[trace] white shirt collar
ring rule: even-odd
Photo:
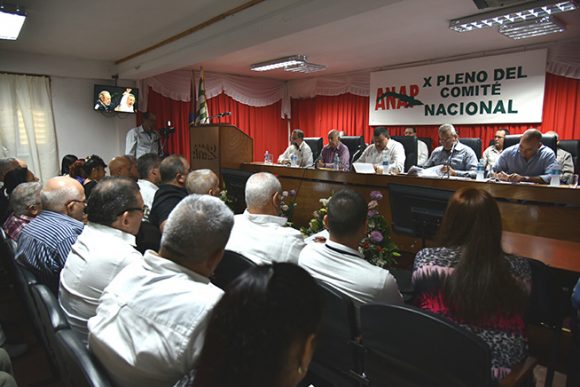
[[[340,244],[329,239],[326,241],[326,245],[335,251],[335,250],[339,250],[350,255],[355,255],[361,258],[362,259],[364,259],[364,256],[359,250],[355,250],[347,246]]]
[[[265,224],[272,223],[277,224],[281,226],[285,225],[287,222],[287,218],[278,216],[267,215],[263,214],[253,214],[249,213],[246,208],[244,212],[244,216],[250,221],[257,224]]]

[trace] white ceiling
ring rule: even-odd
[[[448,29],[449,20],[481,12],[471,0],[266,0],[201,30],[117,65],[120,78],[137,79],[181,68],[197,68],[201,65],[210,71],[285,79],[292,79],[310,76],[280,71],[257,73],[248,70],[252,63],[294,54],[306,54],[311,62],[327,65],[328,70],[314,75],[342,73],[430,60],[437,60],[469,54],[484,54],[526,46],[569,47],[580,49],[580,10],[556,16],[568,26],[564,33],[517,41],[506,38],[493,29],[474,31],[461,34]],[[249,1],[245,0],[168,0],[164,2],[137,0],[108,0],[86,1],[54,0],[49,1],[19,0],[19,4],[27,9],[29,16],[18,41],[0,41],[4,56],[9,50],[115,62],[132,54],[149,47]]]

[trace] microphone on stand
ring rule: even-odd
[[[457,140],[453,145],[450,151],[450,153],[445,165],[447,168],[446,174],[443,176],[449,178],[450,174],[450,173],[449,169],[453,153],[457,144],[459,141]]]

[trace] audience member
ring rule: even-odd
[[[315,165],[319,168],[333,168],[334,166],[336,155],[338,155],[339,163],[339,169],[345,170],[349,170],[350,166],[350,153],[348,147],[341,142],[340,141],[340,132],[334,129],[329,131],[328,136],[329,143],[325,146],[324,146],[318,159]]]
[[[19,185],[23,183],[38,181],[38,180],[31,171],[29,171],[27,167],[21,167],[19,166],[7,172],[4,177],[4,185],[0,191],[0,224],[2,224],[6,221],[10,214],[9,204],[12,191]]]
[[[0,160],[0,181],[1,185],[0,188],[3,187],[4,177],[8,172],[20,166],[18,160],[14,158],[3,158],[1,159]]]
[[[549,172],[557,163],[555,155],[553,151],[541,143],[542,134],[539,130],[531,128],[525,131],[520,140],[519,144],[509,147],[503,151],[493,169],[496,178],[503,181],[518,182],[529,182],[545,184],[549,182],[550,178]]]
[[[381,165],[386,161],[389,166],[389,173],[399,174],[398,173],[403,173],[406,157],[404,148],[402,144],[390,138],[390,135],[388,131],[385,127],[376,127],[374,130],[373,136],[374,143],[368,146],[357,161],[363,163],[371,163],[375,165]]]
[[[107,166],[104,161],[100,157],[96,155],[92,155],[86,159],[83,167],[86,177],[82,183],[85,191],[86,198],[90,197],[91,191],[101,179],[105,176],[105,169]]]
[[[245,197],[247,208],[243,214],[236,215],[233,229],[226,248],[241,254],[258,264],[276,262],[286,262],[297,263],[300,252],[305,245],[302,235],[298,230],[285,226],[287,219],[280,216],[280,211],[282,188],[278,179],[270,173],[256,173],[247,180],[245,191]]]
[[[503,151],[504,147],[505,136],[510,134],[509,129],[503,128],[496,131],[494,138],[494,144],[485,149],[483,153],[483,157],[485,164],[486,171],[491,171]]]
[[[41,191],[41,203],[44,210],[22,230],[18,241],[17,260],[24,266],[36,274],[38,281],[50,287],[57,295],[60,272],[70,251],[72,245],[83,230],[84,210],[86,205],[84,190],[78,181],[69,177],[55,177],[49,179]]]
[[[77,156],[70,154],[68,154],[63,157],[61,164],[61,170],[60,175],[63,176],[69,175],[71,165],[78,160]]]
[[[110,160],[108,165],[110,176],[123,177],[130,178],[131,161],[124,156],[116,156]]]
[[[69,172],[68,176],[75,179],[80,183],[83,184],[87,176],[86,175],[84,168],[85,160],[83,159],[79,159],[71,164],[69,168]]]
[[[99,182],[89,197],[86,209],[88,223],[72,247],[60,275],[59,302],[72,329],[80,333],[84,340],[88,337],[87,320],[96,314],[99,299],[104,289],[124,267],[142,257],[135,247],[135,240],[143,215],[143,200],[136,183],[127,178],[113,177],[106,177]]]
[[[186,184],[186,189],[189,194],[201,194],[199,195],[207,194],[218,197],[220,193],[219,182],[219,178],[214,172],[209,169],[199,169],[190,172],[187,177]]]
[[[149,222],[156,226],[163,232],[164,225],[170,213],[181,200],[187,196],[187,192],[185,187],[186,178],[190,168],[189,162],[181,156],[177,155],[171,155],[163,160],[160,165],[160,170],[161,182],[154,198],[149,217]]]
[[[429,154],[428,148],[426,143],[424,141],[417,139],[417,150],[418,160],[417,162],[418,166],[423,166],[424,163],[428,160]],[[407,127],[404,132],[405,136],[417,137],[416,131],[416,127]]]
[[[161,159],[157,154],[149,153],[143,155],[137,160],[138,180],[137,180],[145,205],[144,221],[148,221],[154,198],[161,180],[160,173],[160,169]]]
[[[42,209],[40,198],[41,184],[37,182],[27,182],[19,185],[13,190],[10,199],[10,206],[12,213],[3,224],[3,228],[8,236],[13,240],[17,241],[24,227],[35,217],[39,214]]]
[[[560,147],[559,144],[560,142],[558,133],[554,131],[549,131],[544,134],[555,136],[558,144],[557,148],[556,157],[558,163],[560,167],[561,173],[560,178],[563,183],[568,183],[570,179],[574,173],[574,164],[572,155],[568,152]]]
[[[221,260],[233,223],[233,214],[219,199],[206,195],[190,195],[179,203],[170,215],[164,230],[159,254],[150,250],[146,252],[143,260],[132,263],[120,272],[105,290],[100,300],[96,316],[89,320],[89,347],[106,369],[117,386],[171,386],[196,366],[203,344],[206,329],[212,309],[224,292],[212,284],[209,278]]]
[[[144,112],[142,116],[143,120],[141,125],[132,129],[127,133],[126,140],[126,154],[132,155],[138,158],[144,154],[150,153],[154,153],[161,156],[162,152],[159,134],[156,130],[156,121],[157,119],[155,114],[151,112]]]
[[[452,176],[471,177],[475,177],[475,171],[478,161],[474,151],[469,147],[459,142],[458,135],[453,125],[449,124],[443,124],[438,128],[440,146],[436,147],[423,167],[430,167],[442,165],[441,171]]]
[[[9,355],[6,350],[0,348],[0,386],[5,387],[17,387],[17,383],[12,375],[13,373],[11,360]]]
[[[417,303],[421,308],[444,315],[481,337],[492,350],[492,374],[495,379],[501,379],[507,375],[511,367],[527,358],[527,349],[523,316],[531,286],[531,272],[527,261],[523,258],[507,255],[502,251],[502,224],[499,209],[494,199],[487,191],[471,188],[462,188],[454,193],[450,200],[440,228],[439,240],[441,247],[423,249],[416,255],[412,279],[417,296]]]
[[[304,132],[299,129],[295,129],[292,133],[290,139],[291,143],[288,147],[283,154],[279,155],[278,162],[280,164],[291,165],[291,156],[295,154],[296,158],[297,166],[302,167],[309,167],[313,165],[313,156],[312,151],[308,144],[304,140]]]
[[[310,243],[300,253],[299,264],[307,270],[314,278],[330,285],[352,298],[357,306],[370,302],[399,303],[403,302],[396,280],[389,271],[373,265],[365,260],[363,255],[358,249],[359,243],[367,235],[367,202],[356,192],[344,189],[334,194],[328,202],[328,213],[324,218],[324,223],[329,232],[329,239],[324,243]]]
[[[176,386],[265,387],[294,387],[304,378],[314,351],[315,337],[321,318],[322,303],[319,286],[307,272],[295,265],[286,263],[275,263],[271,265],[263,265],[250,269],[241,275],[231,286],[216,306],[212,313],[198,367],[187,380],[183,381]]]

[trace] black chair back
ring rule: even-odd
[[[95,357],[91,355],[78,334],[70,329],[56,331],[56,340],[63,365],[65,371],[62,376],[65,385],[69,387],[112,387],[113,384],[101,365],[100,365]]]
[[[364,141],[364,136],[344,136],[340,138],[341,142],[348,147],[350,159],[349,157],[350,164],[352,164],[354,155],[361,149],[365,149],[366,145]]]
[[[372,386],[441,386],[450,387],[454,386],[487,387],[492,386],[491,373],[491,357],[490,350],[486,343],[474,334],[440,316],[410,306],[377,304],[368,304],[360,307],[362,342],[365,352],[365,372]]]
[[[558,146],[567,152],[571,153],[573,160],[575,173],[579,173],[580,168],[578,164],[578,160],[580,153],[580,140],[560,140]]]
[[[311,148],[313,156],[313,160],[316,160],[319,156],[323,147],[323,138],[321,137],[305,137],[304,140],[308,145]]]
[[[222,260],[217,267],[212,278],[212,283],[220,288],[225,290],[231,282],[247,269],[248,269],[257,265],[255,263],[244,256],[236,252],[228,250],[225,250]]]
[[[56,298],[50,289],[46,286],[42,284],[33,284],[30,288],[37,310],[37,314],[40,321],[40,335],[53,368],[53,372],[57,372],[62,376],[64,371],[61,363],[56,340],[56,332],[63,329],[69,329],[69,326]]]
[[[317,342],[316,350],[310,368],[311,372],[322,379],[339,386],[357,386],[360,381],[354,374],[362,374],[362,354],[356,343],[359,334],[356,319],[355,307],[351,298],[328,285],[318,282],[321,287],[324,307]]]
[[[557,151],[557,141],[555,135],[542,135],[542,141],[541,139],[542,144],[548,147],[553,150],[555,155]],[[520,140],[522,135],[518,134],[519,135],[509,135],[505,136],[504,143],[504,150],[511,146],[518,144]]]
[[[236,169],[223,168],[219,170],[226,187],[228,195],[233,201],[230,206],[235,214],[242,214],[246,207],[245,198],[245,188],[247,180],[253,173]]]
[[[480,160],[482,156],[482,140],[479,138],[459,138],[459,142],[471,148],[475,153],[477,160]]]
[[[431,154],[433,149],[432,138],[430,137],[418,137],[418,140],[420,140],[424,142],[427,146],[429,154],[429,155]]]
[[[408,171],[410,167],[417,165],[418,161],[418,157],[417,138],[413,136],[391,136],[391,138],[398,142],[402,144],[405,150],[406,159],[405,160],[405,166],[404,164],[405,171]]]

